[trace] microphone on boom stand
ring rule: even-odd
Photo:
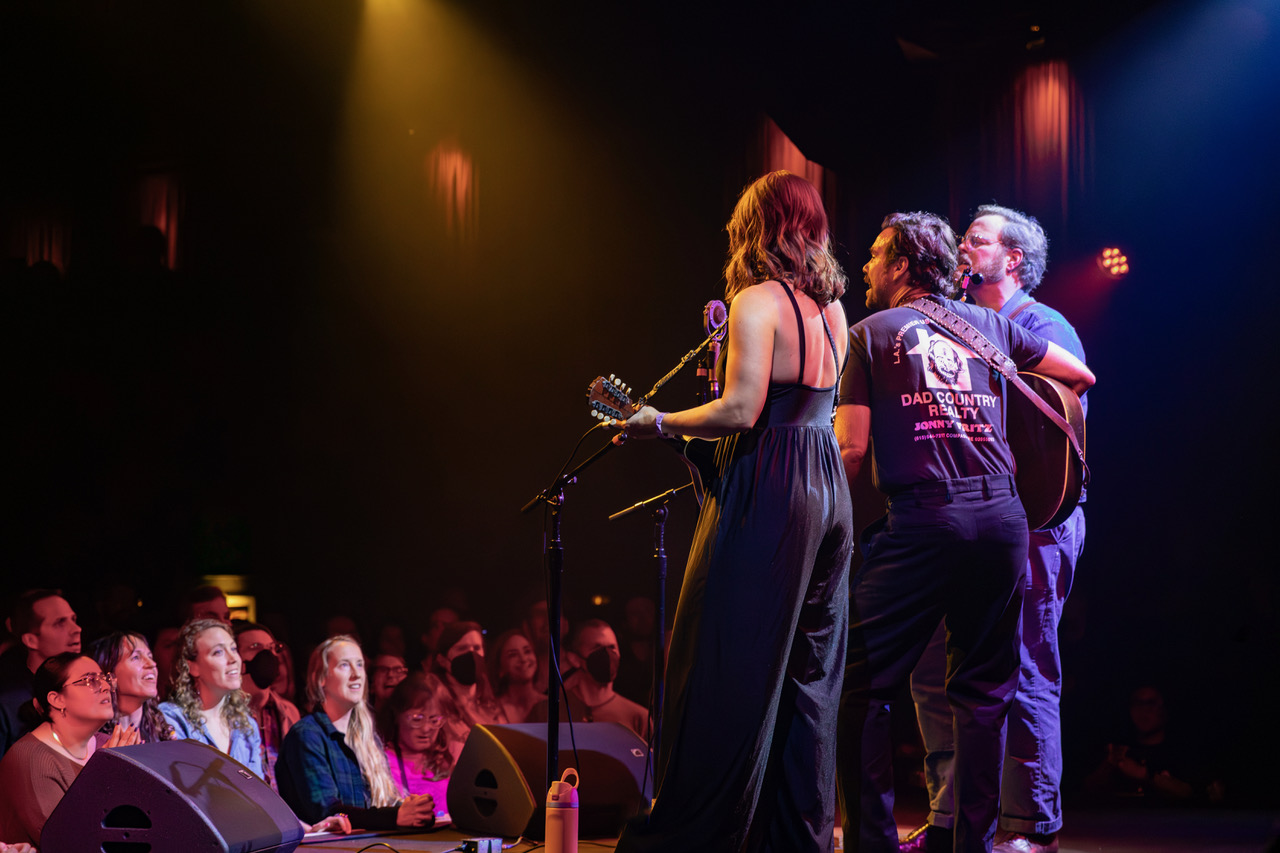
[[[983,284],[984,279],[983,274],[973,271],[971,267],[966,266],[962,269],[958,269],[956,273],[956,280],[960,286],[961,292],[959,301],[963,302],[967,301],[967,289],[970,284],[976,287]]]
[[[724,302],[714,299],[705,305],[703,315],[704,333],[711,337],[708,347],[697,370],[700,381],[699,399],[702,404],[720,397],[720,385],[715,369],[720,354],[722,342],[727,330],[727,309]]]

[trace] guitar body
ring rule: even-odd
[[[686,438],[664,439],[664,443],[678,451],[684,463],[689,469],[696,497],[700,507],[704,502],[705,494],[714,489],[719,477],[719,470],[715,460],[719,443],[718,439]]]
[[[1029,527],[1034,530],[1051,529],[1066,520],[1078,504],[1085,482],[1084,467],[1065,433],[1053,423],[1026,397],[1012,388],[1008,395],[1008,439],[1015,462],[1017,488],[1026,512]],[[1072,390],[1056,380],[1030,372],[1020,372],[1019,376],[1072,427],[1081,448],[1085,450],[1085,418],[1079,398]]]

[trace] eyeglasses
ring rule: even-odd
[[[408,675],[409,669],[405,666],[374,666],[372,672],[383,672],[393,676],[402,678]]]
[[[269,643],[271,644],[257,643],[250,644],[239,653],[243,656],[254,654],[261,650],[268,650],[278,656],[283,655],[287,650],[285,645],[281,642]]]
[[[444,716],[439,714],[427,716],[422,714],[412,714],[408,719],[411,727],[418,728],[425,726],[429,728],[439,728],[444,723]]]
[[[989,245],[1001,243],[1000,239],[992,240],[972,235],[966,235],[958,245],[958,248],[962,248],[967,245],[969,249],[976,250]]]
[[[116,683],[116,679],[114,675],[109,673],[91,673],[73,681],[67,682],[68,685],[83,685],[88,687],[95,692],[101,692],[105,689],[113,689]]]

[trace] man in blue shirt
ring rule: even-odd
[[[1061,801],[1062,750],[1059,706],[1062,682],[1057,629],[1086,534],[1083,510],[1079,505],[1065,522],[1047,531],[1030,531],[1017,691],[1008,718],[1000,797],[1000,827],[1007,835],[993,848],[1000,853],[1053,853],[1058,850],[1057,833],[1063,825]],[[1044,230],[1034,218],[1007,207],[982,205],[959,247],[959,262],[976,274],[968,291],[972,301],[1057,344],[1084,362],[1085,356],[1078,334],[1063,315],[1029,295],[1041,281],[1047,264],[1048,245]],[[951,829],[955,820],[952,775],[954,748],[952,716],[943,685],[945,674],[944,625],[940,627],[912,676],[912,689],[926,751],[925,774],[930,797],[929,834]],[[916,832],[913,844],[904,844],[904,849],[926,849],[926,835]],[[1082,408],[1087,412],[1087,398],[1081,397]]]

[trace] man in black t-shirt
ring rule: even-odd
[[[955,237],[946,221],[929,213],[888,216],[863,269],[868,286],[867,306],[879,311],[850,330],[850,356],[842,380],[835,428],[851,481],[870,452],[875,483],[888,497],[888,514],[863,532],[863,564],[852,581],[849,652],[842,703],[838,777],[846,817],[845,848],[852,851],[897,851],[899,842],[893,818],[888,705],[903,688],[940,620],[948,622],[948,698],[956,719],[954,850],[990,851],[996,827],[1003,753],[1002,727],[1017,683],[1019,623],[1027,550],[1027,521],[1014,487],[1014,467],[1006,436],[1004,381],[984,360],[908,304],[921,297],[940,303],[975,327],[1019,366],[1056,378],[1080,393],[1095,381],[1088,368],[1070,353],[985,309],[948,300],[956,261]]]

